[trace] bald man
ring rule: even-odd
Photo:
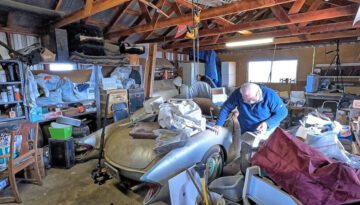
[[[221,126],[223,126],[228,116],[236,107],[239,113],[238,120],[240,124],[241,134],[248,132],[256,132],[264,135],[265,139],[279,126],[281,121],[287,116],[288,112],[286,107],[281,99],[272,89],[252,83],[246,83],[241,86],[241,88],[234,91],[226,101],[223,106],[219,114],[214,130],[218,132]]]

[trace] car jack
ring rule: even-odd
[[[111,179],[111,177],[107,172],[106,168],[102,166],[102,161],[104,149],[105,134],[105,130],[107,125],[107,119],[106,117],[108,114],[109,94],[108,96],[107,94],[106,98],[105,113],[105,117],[103,123],[101,136],[100,141],[100,146],[99,151],[98,162],[96,168],[92,170],[92,178],[95,184],[101,185],[104,184],[107,180]]]

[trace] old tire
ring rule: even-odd
[[[209,183],[220,176],[222,173],[223,168],[224,164],[224,154],[220,146],[213,146],[206,152],[201,162],[205,164],[208,163],[209,163],[209,174],[208,181]]]

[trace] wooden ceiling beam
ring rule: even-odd
[[[57,2],[54,9],[56,11],[60,10],[62,3],[63,0],[57,0]]]
[[[142,12],[142,14],[146,22],[149,23],[151,22],[151,18],[150,13],[148,9],[146,4],[144,4],[141,0],[137,0],[140,8]]]
[[[325,0],[315,0],[311,5],[308,10],[308,12],[313,11],[315,11],[319,9],[324,1]],[[298,27],[301,27],[299,28],[307,26],[310,22],[308,21],[309,22],[304,22],[299,24]]]
[[[309,12],[289,15],[290,20],[291,18],[291,23],[298,23],[310,21],[324,20],[334,18],[345,16],[350,16],[354,15],[357,9],[352,6],[347,6],[343,7],[339,7]],[[243,30],[252,30],[257,29],[274,27],[284,25],[283,23],[276,19],[266,19],[264,20],[260,20],[252,22],[246,22],[220,29],[215,28],[213,29],[203,29],[200,33],[200,37],[208,36],[212,36],[221,34],[234,33]],[[163,42],[170,41],[174,41],[185,40],[183,39],[176,39],[172,36],[166,36],[168,37],[163,37],[156,39],[152,39],[141,42],[144,43]]]
[[[143,13],[140,11],[135,11],[131,9],[127,9],[129,10],[125,11],[125,13],[133,16],[139,16]]]
[[[123,8],[119,8],[115,15],[112,17],[108,25],[104,28],[104,32],[105,34],[112,30],[114,27],[128,10],[130,8],[131,2],[127,2],[125,3]]]
[[[121,4],[128,2],[130,0],[104,0],[102,1],[98,1],[93,3],[91,7],[90,11],[87,11],[83,8],[70,14],[58,21],[54,24],[54,27],[59,28],[72,23],[88,17],[111,8],[115,7]]]
[[[277,6],[271,7],[271,9],[275,17],[282,23],[290,23],[291,21],[286,12],[280,5],[275,5]],[[289,30],[293,33],[298,33],[298,30],[297,26],[293,24],[289,24],[288,26]]]
[[[192,4],[191,2],[184,0],[175,0],[176,3],[183,6],[188,8],[192,8],[194,5],[197,9],[201,10],[202,8],[199,6],[195,4]]]
[[[296,0],[243,0],[245,1],[240,1],[215,8],[211,8],[202,10],[201,15],[201,19],[204,20],[213,18],[227,14],[238,13],[241,11],[245,11],[258,9],[265,8],[285,3],[293,2]],[[185,14],[181,18],[177,17],[166,19],[159,21],[155,27],[151,25],[143,25],[134,27],[127,30],[118,31],[109,33],[106,37],[111,38],[123,36],[128,36],[134,33],[141,33],[158,29],[166,28],[172,26],[174,26],[191,21],[193,15],[189,14]]]
[[[326,40],[337,39],[348,38],[355,37],[359,36],[359,30],[350,30],[348,31],[334,32],[322,34],[316,34],[308,35],[304,38],[298,37],[300,36],[294,37],[292,37],[278,38],[274,40],[274,44],[287,44],[303,42],[310,42]],[[213,45],[215,46],[210,46],[200,47],[200,50],[218,50],[229,49],[224,45]]]
[[[260,20],[252,22],[248,22],[235,25],[220,29],[214,28],[215,29],[204,30],[200,32],[200,37],[216,35],[236,32],[242,30],[250,30],[275,27],[285,25],[300,23],[315,21],[323,20],[341,17],[346,16],[351,16],[355,14],[357,10],[357,7],[351,6],[337,7],[331,8],[314,11],[303,13],[289,15],[290,23],[283,23],[276,19],[270,19]]]
[[[288,13],[289,14],[295,14],[300,12],[302,7],[303,7],[304,3],[305,5],[306,0],[298,0],[294,2]]]
[[[154,26],[156,26],[157,23],[160,17],[160,13],[155,11],[155,12],[152,18],[151,24]],[[148,32],[143,35],[143,39],[145,40],[149,38],[153,33],[155,31],[150,31]],[[162,9],[166,1],[164,0],[160,0],[158,4],[159,4],[159,9]]]
[[[353,27],[352,22],[353,21],[346,21],[348,22],[333,23],[320,25],[310,26],[302,28],[300,28],[298,33],[296,34],[293,33],[287,29],[278,30],[266,32],[253,33],[255,34],[248,36],[229,37],[227,38],[221,38],[217,40],[217,43],[224,43],[237,41],[257,39],[259,38],[272,37],[279,37],[299,35],[307,34],[320,33],[335,31],[345,30],[355,28],[360,28],[360,25]],[[165,47],[165,49],[178,49],[192,47],[192,42],[187,42],[185,43],[180,43],[174,44],[171,46]],[[207,41],[200,41],[200,45],[204,46],[205,45],[209,45],[216,44],[209,40],[205,40]]]

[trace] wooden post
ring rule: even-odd
[[[149,44],[149,54],[148,59],[146,63],[145,70],[144,87],[145,97],[150,97],[152,96],[153,88],[154,74],[156,62],[157,44],[155,43],[153,44]]]

